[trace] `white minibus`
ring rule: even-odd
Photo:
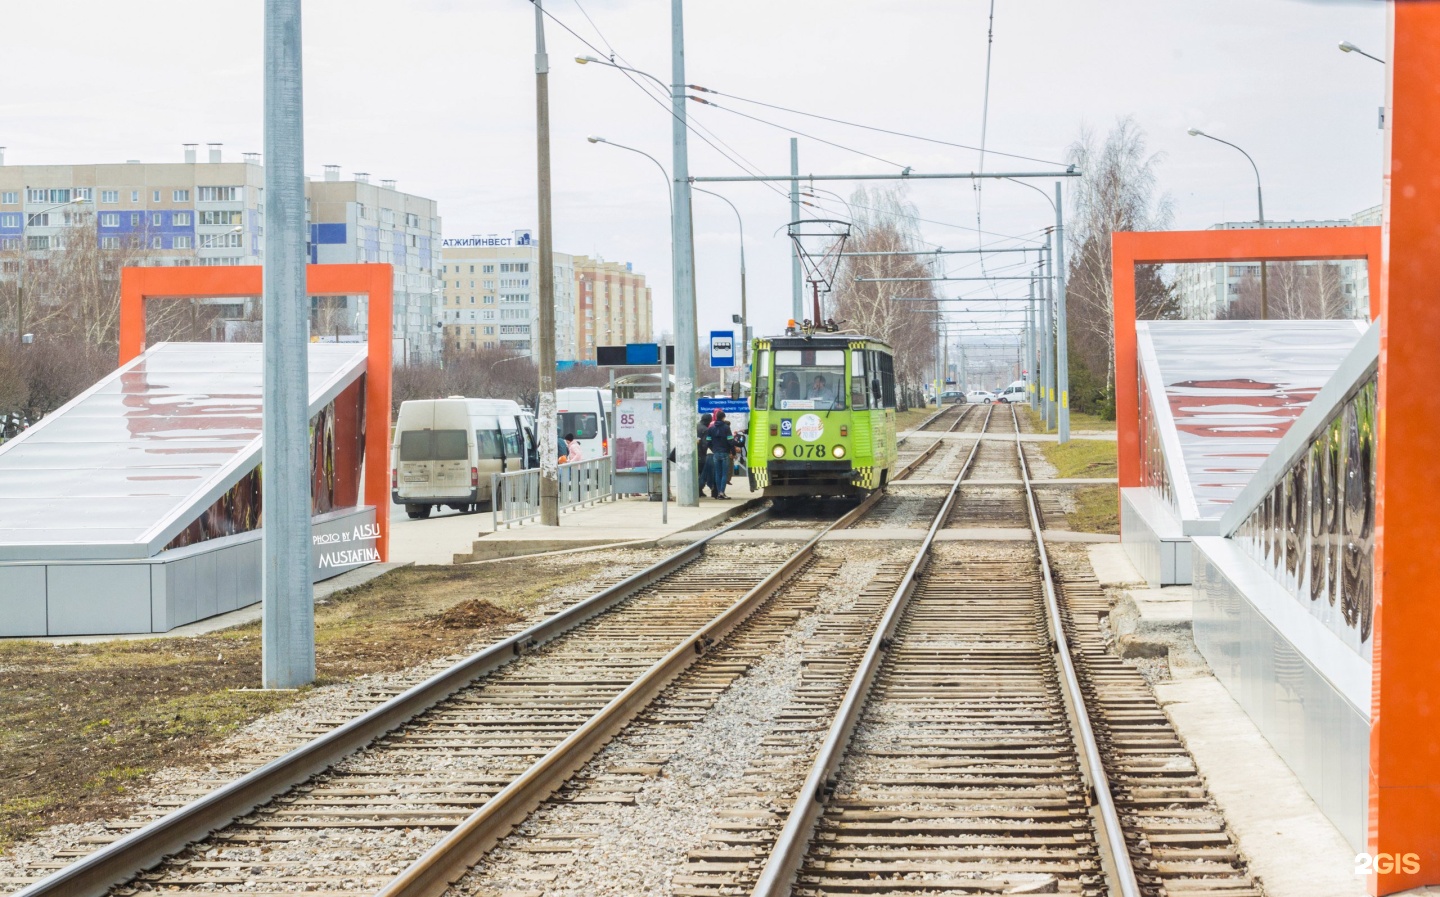
[[[404,505],[410,519],[426,518],[435,507],[448,507],[463,512],[473,511],[490,502],[490,474],[539,466],[534,426],[521,406],[515,401],[450,397],[445,399],[404,401],[399,409],[392,450],[392,501]]]
[[[582,458],[587,461],[609,455],[610,449],[611,429],[607,404],[602,390],[595,387],[560,388],[556,391],[557,427],[558,434],[562,439],[568,434],[574,434],[581,447]]]

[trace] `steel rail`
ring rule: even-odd
[[[808,851],[815,825],[834,786],[834,775],[843,759],[846,747],[859,721],[871,689],[892,643],[894,633],[915,590],[918,578],[928,559],[935,537],[947,518],[964,479],[976,458],[981,442],[977,439],[889,604],[860,662],[783,828],[752,892],[755,897],[782,897],[791,893],[795,878]],[[987,427],[994,408],[989,405],[983,427]]]
[[[934,442],[903,468],[888,482],[897,483],[909,477],[916,470],[933,456],[945,440],[937,438]],[[959,425],[965,421],[976,405],[967,405],[944,432],[953,433]],[[922,427],[939,417],[942,411],[926,419],[920,426]]]
[[[558,745],[544,755],[377,892],[376,897],[440,897],[533,810],[560,787],[683,672],[781,590],[812,557],[822,538],[834,529],[845,527],[871,509],[884,493],[877,489],[855,508],[819,532],[776,570],[722,613],[677,646]]]
[[[769,517],[767,508],[700,538],[648,568],[520,632],[499,641],[331,731],[73,863],[14,893],[11,897],[101,897],[111,889],[331,767],[335,763],[405,723],[479,679],[596,616],[697,559],[709,542],[722,534],[750,527]]]
[[[1098,813],[1098,821],[1104,837],[1104,847],[1110,861],[1112,877],[1121,897],[1140,897],[1141,891],[1129,854],[1122,827],[1077,673],[1064,627],[1052,573],[1040,523],[1038,499],[1033,490],[1016,419],[1015,444],[1023,479],[1030,525],[1039,555],[1049,627],[1065,688],[1065,697],[1080,738],[1080,747]]]

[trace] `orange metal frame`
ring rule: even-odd
[[[1440,650],[1440,604],[1434,593],[1440,542],[1440,462],[1436,455],[1435,393],[1440,374],[1440,227],[1440,167],[1440,4],[1433,2],[1391,3],[1389,175],[1384,223],[1386,260],[1380,280],[1380,354],[1372,691],[1368,833],[1369,852],[1384,859],[1370,879],[1371,893],[1382,894],[1440,882]]]
[[[1273,228],[1245,230],[1114,232],[1112,242],[1115,352],[1115,391],[1120,487],[1140,486],[1140,451],[1136,327],[1135,267],[1140,264],[1367,259],[1373,284],[1381,265],[1380,227],[1343,227],[1335,228]],[[1371,313],[1375,315],[1378,301],[1372,290]]]
[[[334,264],[306,266],[307,295],[366,295],[368,299],[368,346],[365,407],[366,422],[366,470],[363,501],[376,507],[377,549],[382,560],[389,560],[389,471],[392,346],[392,267],[387,264]],[[125,267],[121,273],[119,363],[123,365],[143,353],[145,345],[146,300],[225,297],[261,297],[263,266],[241,266],[171,267]]]

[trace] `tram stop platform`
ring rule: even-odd
[[[701,497],[698,507],[686,508],[673,501],[665,509],[668,520],[662,522],[662,503],[639,496],[618,498],[562,512],[559,527],[549,527],[533,522],[495,529],[489,512],[470,514],[445,512],[423,520],[409,520],[402,506],[391,506],[391,562],[445,565],[477,562],[560,551],[615,547],[651,547],[671,538],[691,542],[695,536],[682,536],[687,532],[715,528],[760,495],[750,492],[743,477],[731,481],[728,501]]]

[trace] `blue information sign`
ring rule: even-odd
[[[735,367],[734,331],[711,331],[710,338],[710,362],[712,368]]]

